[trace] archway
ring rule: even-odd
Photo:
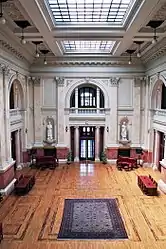
[[[24,93],[22,85],[20,81],[16,78],[9,83],[9,94],[8,101],[10,120],[9,119],[10,125],[11,134],[10,132],[11,149],[11,156],[16,162],[15,166],[16,165],[20,164],[23,160],[23,152],[22,152],[24,137],[24,131],[23,133],[24,125],[24,111],[23,113],[24,107]]]

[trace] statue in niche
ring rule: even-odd
[[[46,127],[47,131],[46,132],[47,136],[47,140],[50,141],[54,140],[53,139],[53,127],[50,121],[48,121],[48,123]]]
[[[51,117],[47,117],[46,121],[46,125],[45,130],[46,128],[45,132],[46,130],[46,139],[43,141],[47,144],[52,144],[56,142],[54,138],[54,119]]]
[[[120,143],[125,145],[126,144],[130,142],[128,136],[128,122],[129,122],[127,117],[125,117],[121,119],[120,124],[120,139],[119,141]]]
[[[128,133],[127,129],[127,125],[125,121],[123,121],[123,123],[121,125],[121,140],[127,140],[127,133]]]

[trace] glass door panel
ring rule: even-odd
[[[80,159],[83,160],[94,160],[94,156],[95,142],[93,139],[81,139],[80,142]]]
[[[86,140],[81,140],[80,149],[80,156],[81,158],[85,158],[86,160]]]

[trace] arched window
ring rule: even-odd
[[[99,107],[100,108],[104,108],[104,96],[101,90],[99,88],[99,95],[97,100],[97,87],[85,86],[83,86],[78,89],[78,108],[97,108],[98,105]],[[75,91],[73,91],[73,92],[70,99],[70,107],[75,107]],[[97,103],[98,100],[98,104]]]
[[[83,87],[79,89],[78,94],[78,106],[79,108],[88,107],[96,108],[96,89],[89,87]]]

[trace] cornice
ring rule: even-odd
[[[11,53],[13,53],[11,54],[17,57],[17,58],[23,60],[27,62],[26,58],[12,46],[8,43],[5,41],[1,39],[0,40],[0,47],[4,49],[5,49]]]
[[[148,50],[142,58],[145,64],[148,64],[146,63],[151,62],[156,60],[160,57],[164,55],[166,55],[166,37],[164,38],[159,42],[156,44],[157,45]]]

